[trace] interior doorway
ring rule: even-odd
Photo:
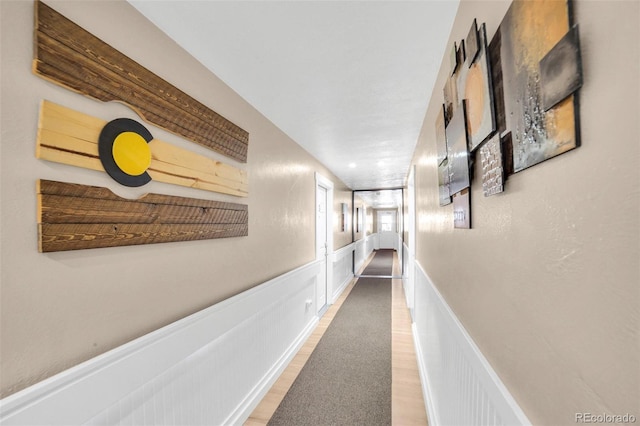
[[[316,223],[316,258],[320,263],[320,273],[317,280],[316,287],[316,302],[317,312],[320,317],[327,310],[329,302],[329,296],[332,291],[332,274],[330,257],[333,253],[333,228],[332,224],[333,188],[333,183],[329,180],[316,172],[316,201],[315,205]]]
[[[380,249],[389,249],[398,250],[397,243],[398,237],[397,220],[397,210],[376,210],[377,224],[376,231],[378,235],[379,243],[378,245]]]
[[[380,251],[395,252],[401,265],[403,265],[402,258],[403,252],[404,230],[403,216],[404,208],[404,188],[390,188],[386,189],[358,190],[352,191],[352,204],[355,210],[355,197],[365,203],[367,211],[371,210],[373,223],[366,237],[375,239],[373,245],[374,249]],[[358,275],[354,265],[354,275],[357,277],[366,277],[370,275]],[[402,276],[396,276],[392,275],[384,275],[385,278],[402,278]],[[355,241],[355,232],[352,240]],[[371,275],[381,277],[381,275]]]

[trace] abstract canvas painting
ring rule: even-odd
[[[569,96],[547,111],[543,105],[543,94],[545,90],[541,86],[540,62],[569,31],[571,27],[570,16],[570,5],[569,1],[541,0],[536,2],[520,1],[513,2],[499,27],[496,37],[500,40],[499,56],[502,69],[502,86],[504,97],[504,115],[506,122],[506,130],[511,131],[512,135],[514,172],[520,171],[573,149],[579,146],[579,132],[577,126],[577,99],[575,94]]]
[[[444,118],[445,126],[447,126],[453,115],[454,108],[458,103],[456,82],[457,80],[457,74],[452,75],[454,76],[448,77],[443,90],[444,96]]]
[[[477,20],[474,19],[471,27],[465,42],[466,46],[467,61],[468,67],[471,67],[476,57],[480,47],[478,36]]]
[[[545,56],[540,62],[540,82],[541,86],[543,107],[547,111],[580,88],[582,84],[582,78],[578,31],[578,27],[574,26]]]
[[[447,157],[447,151],[445,129],[445,117],[444,104],[442,109],[437,116],[435,124],[436,136],[437,162],[439,166]]]
[[[482,24],[477,33],[477,43],[479,47],[474,61],[463,74],[464,82],[460,79],[458,83],[459,96],[465,99],[466,103],[467,126],[469,134],[469,150],[473,151],[494,133],[496,126],[494,108],[494,101],[486,32],[486,25]],[[471,32],[475,29],[472,25]]]
[[[452,118],[454,112],[459,105],[461,99],[462,99],[459,86],[461,81],[464,82],[468,67],[464,66],[465,56],[465,51],[464,40],[462,40],[459,45],[455,41],[451,55],[451,76],[448,77],[443,90],[444,96],[445,120],[445,126],[447,126]]]
[[[459,60],[457,44],[454,41],[454,44],[450,52],[450,58],[449,56],[451,71],[451,75],[455,74],[459,65]]]
[[[450,194],[454,194],[470,186],[469,161],[469,155],[467,141],[467,135],[465,111],[465,101],[455,110],[453,116],[446,129],[446,135],[450,176]]]
[[[439,205],[443,206],[447,205],[451,203],[450,187],[450,183],[449,168],[448,159],[445,159],[438,167],[438,173],[439,195]]]

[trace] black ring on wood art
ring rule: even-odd
[[[134,120],[126,118],[119,118],[111,121],[104,126],[99,136],[98,145],[99,157],[106,172],[116,181],[124,186],[133,187],[138,187],[146,184],[151,181],[151,177],[146,171],[139,175],[135,176],[130,175],[121,170],[114,159],[113,152],[113,144],[117,136],[125,132],[133,132],[138,134],[144,138],[147,143],[154,139],[151,133],[141,124]]]

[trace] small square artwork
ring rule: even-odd
[[[574,26],[540,61],[540,81],[543,106],[546,112],[564,99],[572,94],[582,86],[582,75],[578,31],[578,27]]]
[[[502,156],[501,142],[499,134],[495,136],[485,143],[479,150],[479,155],[481,160],[482,172],[482,184],[484,196],[487,197],[498,193],[503,192],[504,176]]]
[[[546,112],[543,104],[543,92],[547,90],[541,86],[541,75],[540,62],[563,38],[570,29],[569,1],[514,1],[507,12],[496,34],[500,41],[499,57],[502,70],[502,86],[504,97],[504,115],[507,129],[512,134],[513,162],[514,172],[518,172],[571,150],[579,146],[579,133],[577,115],[577,98],[572,93]]]
[[[454,228],[461,229],[471,229],[471,216],[470,193],[470,189],[468,188],[458,193],[453,196],[453,200]]]
[[[452,118],[445,130],[446,135],[450,177],[450,194],[454,194],[470,186],[469,161],[469,155],[467,141],[467,134],[465,112],[465,101],[455,110]]]
[[[447,205],[451,203],[450,188],[450,183],[449,168],[448,159],[445,159],[438,167],[439,198],[439,205],[443,206]]]
[[[467,61],[468,67],[472,67],[471,66],[475,60],[480,48],[478,36],[477,20],[474,19],[466,40],[466,45]]]

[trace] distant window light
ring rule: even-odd
[[[383,232],[389,232],[393,231],[392,226],[393,228],[393,215],[391,214],[381,214],[379,220],[380,218],[380,230]]]

